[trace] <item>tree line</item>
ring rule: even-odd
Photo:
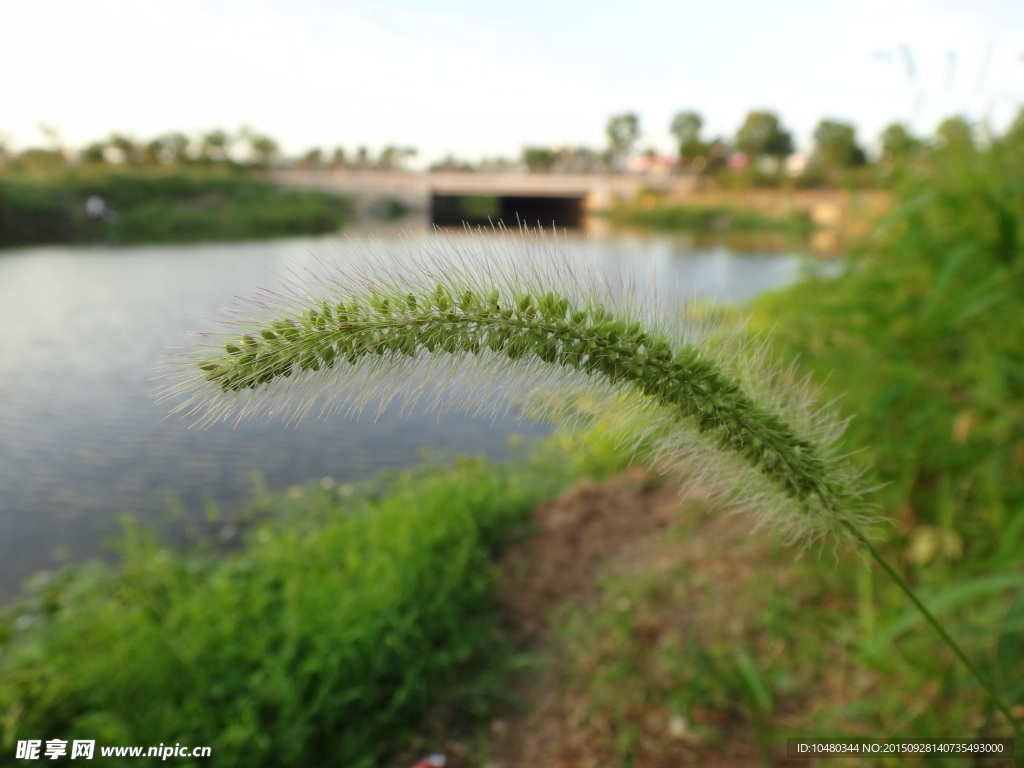
[[[806,183],[841,183],[858,170],[872,165],[891,175],[898,168],[932,151],[978,149],[981,130],[962,116],[952,116],[942,121],[931,137],[915,136],[906,124],[895,122],[886,127],[880,135],[881,155],[873,164],[851,123],[836,119],[821,119],[813,132],[813,147],[809,153],[797,155],[793,136],[774,112],[762,110],[751,110],[734,136],[707,138],[702,135],[704,118],[696,111],[680,111],[670,120],[669,131],[675,140],[677,150],[672,171],[712,176],[728,174],[762,182],[777,181],[785,175],[804,178]],[[636,113],[622,113],[610,118],[605,129],[607,148],[603,153],[585,148],[568,150],[524,149],[524,164],[533,171],[628,170],[627,160],[637,155],[636,148],[641,136],[640,119]],[[1024,112],[1022,108],[1009,133],[1024,134]],[[657,152],[649,149],[639,154],[654,158]]]
[[[202,167],[225,166],[261,170],[283,167],[307,169],[401,170],[417,152],[416,148],[388,145],[375,154],[364,145],[350,152],[340,146],[327,149],[314,147],[296,157],[286,157],[277,141],[268,135],[246,128],[231,132],[218,128],[191,136],[179,131],[167,132],[147,140],[141,140],[125,133],[113,132],[107,138],[92,142],[77,151],[71,151],[63,147],[58,133],[43,126],[49,147],[31,147],[19,153],[13,152],[0,135],[0,166],[12,170],[48,170],[70,165],[146,167],[161,166],[193,166]]]
[[[652,149],[636,151],[642,135],[640,117],[633,111],[612,116],[605,125],[605,148],[525,146],[517,159],[497,157],[470,162],[449,155],[427,167],[432,171],[465,172],[481,171],[498,172],[521,170],[545,173],[608,173],[651,170],[658,167],[667,172],[690,174],[715,179],[773,186],[791,178],[805,186],[885,183],[898,175],[900,169],[918,157],[946,148],[977,148],[981,139],[991,138],[961,115],[942,120],[932,136],[917,136],[903,123],[893,122],[880,134],[881,156],[872,163],[851,122],[827,118],[819,121],[814,132],[811,152],[797,155],[793,136],[774,111],[751,110],[733,137],[705,137],[703,115],[691,110],[677,112],[668,126],[676,145],[675,157],[666,159]],[[418,152],[414,147],[386,146],[374,155],[364,144],[352,151],[340,146],[329,148],[313,147],[296,157],[285,157],[277,140],[247,127],[232,133],[219,128],[191,136],[175,130],[144,141],[116,132],[73,153],[62,148],[56,132],[43,128],[51,146],[14,153],[0,140],[0,166],[14,171],[58,168],[72,164],[90,166],[226,166],[259,170],[285,167],[309,170],[405,170]],[[1024,133],[1024,108],[1009,130]]]
[[[701,135],[703,120],[697,112],[687,111],[676,114],[671,122],[670,131],[677,143],[680,167],[701,171],[716,172],[724,167],[728,158],[742,158],[733,165],[741,168],[748,164],[767,174],[778,172],[788,158],[795,155],[795,146],[791,132],[784,128],[777,115],[769,111],[754,110],[749,112],[732,141],[720,138],[705,141]],[[869,164],[869,157],[858,138],[856,127],[850,122],[826,118],[819,121],[813,133],[813,148],[803,159],[803,167],[795,166],[792,170],[795,175],[809,174],[827,178]],[[942,121],[932,137],[915,137],[904,123],[895,122],[886,127],[879,137],[882,151],[879,163],[894,165],[910,159],[915,155],[930,149],[952,146],[959,148],[976,147],[975,127],[962,116],[953,116]],[[611,118],[608,131],[610,137],[614,134],[613,124],[617,118]],[[1016,123],[1024,124],[1024,110]]]
[[[962,116],[952,116],[942,121],[931,136],[916,136],[906,124],[894,121],[880,134],[881,155],[875,162],[871,160],[852,123],[837,119],[821,119],[814,130],[812,151],[797,155],[793,136],[773,111],[751,110],[733,137],[703,137],[704,119],[697,111],[680,111],[670,120],[669,131],[675,140],[676,153],[670,166],[661,165],[667,171],[770,186],[790,177],[807,186],[827,186],[854,183],[871,184],[892,182],[908,164],[933,152],[977,149],[994,137]],[[520,164],[533,172],[560,173],[622,172],[631,170],[630,160],[641,160],[632,166],[639,170],[655,168],[659,153],[652,149],[636,152],[642,133],[639,115],[632,112],[613,115],[605,126],[606,147],[603,151],[585,147],[556,148],[546,147],[524,147]],[[1023,108],[1007,134],[1024,135],[1024,112]],[[447,170],[472,170],[471,165],[449,160]]]

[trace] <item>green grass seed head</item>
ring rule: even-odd
[[[729,486],[729,500],[797,540],[845,534],[844,520],[857,521],[863,513],[860,474],[834,451],[842,422],[814,405],[814,394],[805,380],[795,387],[762,359],[764,346],[740,345],[706,331],[647,297],[640,299],[544,249],[532,264],[521,258],[494,260],[491,253],[458,243],[453,253],[440,249],[418,253],[413,264],[397,262],[367,271],[318,277],[273,308],[261,307],[220,341],[221,355],[204,349],[178,363],[167,397],[184,397],[174,411],[190,414],[203,423],[272,413],[296,420],[312,412],[357,411],[398,399],[406,410],[429,391],[436,406],[491,413],[522,396],[544,404],[533,412],[558,423],[598,415],[616,422],[624,440],[650,460],[708,481],[717,489]],[[489,396],[494,390],[505,392],[505,401],[496,405]],[[579,410],[581,399],[592,403],[589,414]]]

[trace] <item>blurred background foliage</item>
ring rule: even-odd
[[[347,199],[317,191],[290,189],[237,169],[202,166],[145,169],[103,166],[68,168],[49,176],[0,176],[0,246],[43,243],[109,241],[131,243],[239,240],[335,232],[355,215]],[[110,213],[106,219],[91,219],[85,210],[88,199],[98,196]]]
[[[887,514],[901,518],[905,528],[943,526],[966,540],[972,555],[989,556],[1003,543],[1009,525],[1018,532],[1024,503],[1024,305],[1024,134],[1013,131],[987,148],[949,144],[916,164],[900,183],[898,204],[869,236],[856,243],[847,258],[843,274],[835,279],[809,276],[798,285],[755,301],[755,315],[763,325],[773,325],[780,354],[796,355],[852,418],[847,437],[851,450],[866,449],[865,462],[875,466],[886,485],[877,496]]]

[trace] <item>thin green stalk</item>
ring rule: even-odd
[[[1024,729],[992,686],[933,615],[916,595],[902,577],[876,549],[857,527],[850,521],[844,519],[843,523],[854,537],[865,547],[872,557],[906,595],[917,609],[956,656],[965,666],[986,692],[993,703],[1007,719],[1020,743],[1024,744]]]

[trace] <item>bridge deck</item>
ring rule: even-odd
[[[654,188],[668,192],[687,192],[693,190],[696,179],[690,176],[654,176],[586,174],[474,173],[416,173],[377,171],[280,171],[272,176],[282,184],[329,190],[357,196],[393,196],[417,207],[428,207],[432,195],[457,196],[540,197],[578,198],[585,208],[591,210],[605,206],[615,199],[630,198],[645,188]]]

